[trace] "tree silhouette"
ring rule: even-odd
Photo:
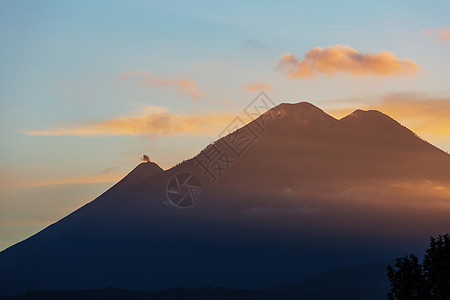
[[[436,239],[432,237],[430,240],[430,244],[427,250],[422,264],[420,264],[417,256],[413,254],[409,254],[404,257],[396,259],[395,267],[387,266],[387,276],[391,285],[391,289],[388,295],[388,299],[411,300],[425,300],[429,299],[446,300],[450,300],[450,235],[448,232],[446,235],[440,236]]]
[[[418,260],[418,257],[413,254],[409,254],[402,258],[397,258],[395,265],[396,269],[390,266],[387,267],[387,275],[391,284],[391,290],[388,294],[389,299],[411,300],[416,299],[427,299],[428,291],[427,284],[423,274],[423,269]]]
[[[430,293],[433,299],[442,300],[446,300],[450,299],[450,233],[436,238],[431,238],[429,247],[426,251],[426,254],[423,261],[423,268],[425,277],[429,283]]]

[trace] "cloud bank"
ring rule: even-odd
[[[331,114],[338,118],[345,116],[358,108],[379,110],[397,120],[401,122],[409,128],[420,135],[424,134],[434,139],[450,138],[450,97],[434,97],[422,93],[412,92],[401,92],[399,93],[389,93],[383,96],[376,97],[374,103],[370,104],[364,104],[365,99],[350,99],[350,102],[358,103],[358,107],[352,107],[330,110]],[[345,99],[337,99],[336,103],[343,101]]]
[[[404,77],[408,77],[412,76],[421,68],[414,61],[407,59],[400,60],[394,53],[388,51],[384,51],[377,54],[369,53],[361,53],[351,47],[343,45],[336,45],[334,46],[328,46],[324,48],[316,47],[308,51],[303,59],[298,59],[290,53],[285,54],[282,56],[276,69],[284,73],[291,78],[309,78],[317,76],[319,74],[333,75],[339,73],[346,73],[355,76],[365,76],[369,75],[385,77],[389,76]]]
[[[223,113],[185,114],[180,114],[169,112],[169,108],[150,106],[144,108],[139,112],[130,116],[124,116],[113,118],[109,120],[93,123],[82,126],[77,126],[57,127],[45,130],[26,130],[22,132],[28,135],[59,136],[120,136],[131,135],[135,136],[144,135],[152,137],[176,135],[201,136],[215,136],[219,132],[235,117],[233,114]]]
[[[436,138],[446,138],[450,137],[450,98],[438,97],[429,97],[415,93],[392,93],[385,96],[376,108],[389,114],[396,119],[406,122],[416,131],[420,134],[425,134],[430,135]]]

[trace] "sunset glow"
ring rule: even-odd
[[[379,293],[382,300],[388,290],[385,265],[406,253],[416,253],[422,259],[429,239],[450,232],[450,2],[446,0],[422,1],[217,1],[121,1],[0,0],[0,90],[2,143],[0,153],[0,296],[49,291],[92,290],[119,291],[164,291],[179,300],[192,291],[223,297],[256,290],[314,299],[369,299],[349,294]],[[380,274],[373,287],[372,276],[367,270]],[[427,264],[414,266],[423,273]]]

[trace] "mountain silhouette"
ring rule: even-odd
[[[259,288],[299,280],[309,275],[335,266],[395,257],[407,250],[421,249],[431,235],[442,233],[450,227],[450,156],[427,142],[388,116],[378,111],[356,111],[338,121],[311,103],[301,102],[296,104],[280,104],[239,129],[227,133],[191,159],[165,171],[154,163],[142,163],[122,180],[96,199],[38,233],[0,253],[0,293],[22,293],[28,289],[68,290],[104,288],[108,286],[138,290],[158,290],[176,287],[226,286],[232,288]]]
[[[301,299],[310,300],[330,299],[357,300],[361,299],[374,300],[386,299],[386,295],[389,288],[389,283],[385,274],[387,265],[392,264],[394,260],[380,262],[376,260],[362,265],[338,267],[300,281],[284,285],[252,290],[244,289],[232,289],[221,287],[205,287],[192,289],[182,288],[175,288],[151,292],[135,291],[108,287],[103,289],[68,291],[57,291],[35,290],[27,291],[26,295],[1,297],[5,299],[30,299],[34,300],[71,299],[148,299],[159,299],[243,299],[247,300],[256,299]]]
[[[301,299],[386,299],[386,295],[389,289],[389,282],[386,276],[386,267],[394,263],[395,259],[385,261],[373,261],[361,265],[340,267],[325,271],[315,276],[310,277],[298,282],[267,288],[264,290],[278,291],[301,296]]]

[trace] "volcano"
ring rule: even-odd
[[[96,199],[38,233],[0,253],[0,294],[24,293],[27,289],[70,290],[104,288],[108,286],[138,290],[154,290],[178,287],[226,286],[232,288],[258,288],[295,281],[317,272],[344,264],[355,264],[380,259],[387,259],[425,248],[429,236],[445,233],[450,227],[450,155],[425,141],[390,117],[378,111],[357,110],[339,121],[310,103],[302,102],[294,104],[279,104],[244,126],[227,134],[204,149],[196,156],[164,171],[157,164],[150,162],[140,164],[123,179]]]

